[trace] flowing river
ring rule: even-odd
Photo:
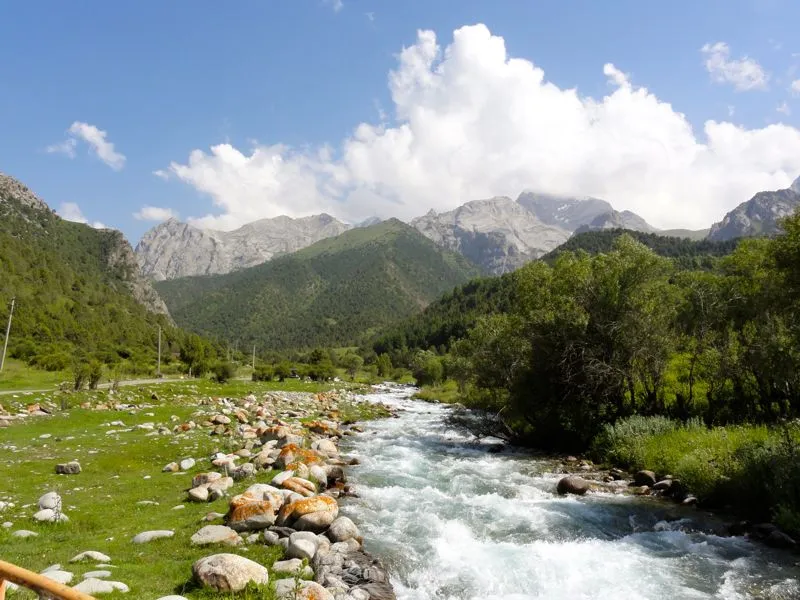
[[[359,524],[368,551],[381,558],[390,573],[399,600],[648,599],[800,599],[800,569],[793,554],[775,551],[744,538],[715,535],[715,520],[701,511],[684,509],[656,500],[596,493],[581,498],[556,496],[554,489],[560,475],[552,471],[556,463],[513,452],[491,453],[444,426],[445,407],[409,400],[409,390],[384,389],[368,398],[403,408],[400,417],[368,423],[365,434],[350,439],[344,449],[360,457],[361,465],[350,469],[348,474],[360,497],[347,502],[342,510]]]

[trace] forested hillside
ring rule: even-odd
[[[131,363],[155,363],[158,324],[164,328],[165,347],[179,335],[166,314],[157,314],[147,309],[158,310],[160,301],[148,284],[139,279],[132,251],[119,231],[97,230],[85,225],[62,220],[26,188],[11,178],[0,175],[0,320],[3,324],[3,334],[12,297],[17,298],[9,345],[9,355],[50,370],[60,370],[71,367],[74,362],[95,358],[110,365],[125,360]]]
[[[452,341],[465,337],[481,316],[508,312],[516,305],[519,287],[520,270],[498,277],[489,277],[474,280],[447,293],[429,306],[425,311],[391,328],[377,337],[372,346],[377,353],[389,353],[394,355],[395,362],[402,362],[402,357],[396,355],[403,350],[427,349],[431,347],[448,347]],[[677,269],[712,269],[720,257],[731,253],[736,247],[738,240],[718,242],[665,237],[655,234],[617,229],[580,233],[540,259],[551,265],[562,253],[582,251],[592,255],[611,251],[620,235],[628,235],[661,256],[668,257]]]
[[[255,344],[261,349],[279,350],[347,345],[361,342],[379,329],[421,311],[438,296],[477,275],[479,270],[460,256],[440,249],[412,227],[393,219],[370,227],[355,229],[334,238],[329,238],[300,251],[252,268],[220,276],[192,277],[160,282],[156,285],[178,324],[194,331],[246,347]]]
[[[622,235],[626,234],[652,250],[658,255],[675,259],[677,265],[682,268],[713,268],[713,258],[730,254],[736,247],[739,240],[712,241],[707,239],[695,240],[685,238],[665,236],[661,234],[621,229],[608,229],[577,234],[542,258],[547,261],[552,261],[564,252],[585,251],[592,255],[608,252],[613,248],[616,239]]]

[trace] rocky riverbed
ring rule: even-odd
[[[339,513],[339,499],[355,494],[347,482],[347,468],[359,460],[339,453],[340,440],[361,434],[362,427],[340,412],[345,404],[350,414],[364,401],[358,396],[342,391],[317,394],[278,392],[234,398],[203,398],[189,421],[172,417],[169,422],[144,422],[130,428],[120,416],[149,410],[159,399],[154,393],[149,404],[133,404],[105,396],[105,401],[85,404],[84,410],[107,411],[112,418],[102,425],[105,435],[117,437],[135,433],[158,437],[191,438],[198,435],[214,438],[222,449],[208,456],[176,456],[175,461],[153,466],[153,477],[185,477],[185,495],[174,498],[176,510],[190,504],[225,501],[226,512],[209,511],[185,544],[208,550],[186,573],[196,586],[220,593],[239,592],[250,586],[271,586],[277,597],[298,600],[380,600],[396,598],[380,560],[365,551],[357,524]],[[91,595],[135,590],[134,585],[113,579],[113,558],[98,547],[84,550],[70,560],[71,565],[91,560],[95,567],[77,578],[67,565],[54,564],[41,571],[43,575]],[[70,509],[57,491],[51,489],[32,504],[19,506],[8,500],[0,501],[0,512],[29,514],[31,520],[61,526],[69,522]],[[238,552],[259,545],[281,547],[284,558],[267,566]],[[57,407],[43,403],[16,406],[6,421],[40,417],[57,412]],[[137,531],[129,543],[143,546],[176,536],[172,528]],[[80,461],[53,464],[53,473],[78,482],[81,477]],[[14,538],[34,538],[40,534],[6,523]],[[388,415],[392,412],[370,403],[367,413]],[[183,596],[163,595],[162,600],[178,600]],[[46,433],[38,439],[39,444],[51,440]],[[159,504],[144,499],[138,506]]]

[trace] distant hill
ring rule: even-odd
[[[543,257],[547,261],[554,260],[560,254],[566,251],[574,251],[582,250],[592,254],[609,252],[612,248],[615,239],[621,235],[627,234],[651,249],[659,255],[675,259],[681,268],[704,268],[712,257],[724,256],[732,252],[738,244],[738,240],[715,241],[707,239],[693,240],[687,238],[669,237],[662,234],[665,232],[651,233],[621,229],[607,229],[607,230],[578,233],[563,244]]]
[[[780,230],[779,220],[792,214],[800,207],[800,177],[789,188],[782,190],[760,192],[725,215],[723,220],[713,225],[708,237],[712,240],[727,240],[742,237],[752,237],[777,234]]]
[[[684,238],[697,241],[707,238],[711,228],[706,229],[697,230],[683,229],[679,229],[661,230],[657,232],[660,235],[669,237]]]
[[[24,185],[10,177],[0,173],[0,320],[3,324],[2,339],[11,298],[16,297],[13,325],[9,342],[9,354],[35,364],[57,370],[69,367],[74,359],[92,355],[109,363],[128,358],[156,356],[157,325],[164,326],[166,343],[174,333],[166,307],[151,286],[141,276],[131,247],[120,232],[108,229],[97,230],[83,224],[69,222],[60,218]]]
[[[372,346],[376,352],[399,352],[405,349],[426,349],[432,346],[448,346],[455,340],[462,339],[482,315],[509,311],[516,301],[516,279],[518,271],[498,277],[489,277],[473,280],[445,294],[429,306],[425,311],[391,327],[373,339]],[[584,251],[593,254],[610,251],[616,238],[624,234],[628,234],[660,255],[672,258],[679,268],[692,269],[711,268],[715,258],[729,254],[738,245],[738,240],[716,242],[707,240],[693,241],[686,239],[664,237],[659,234],[613,229],[577,234],[539,260],[553,261],[564,252]]]
[[[264,264],[224,275],[183,278],[159,282],[156,286],[179,324],[194,331],[246,346],[255,344],[264,349],[280,350],[351,344],[364,340],[378,329],[422,311],[434,298],[477,275],[479,270],[459,255],[441,249],[413,228],[394,218],[372,226],[353,229],[333,238],[328,238],[295,253],[273,259]]]

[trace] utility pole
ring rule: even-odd
[[[159,324],[158,331],[158,352],[157,373],[157,377],[160,378],[161,376],[161,339],[162,329]]]
[[[15,296],[11,301],[10,313],[9,316],[2,354],[2,358],[0,358],[0,372],[2,372],[4,364],[8,343],[12,321],[15,304]]]
[[[252,365],[253,371],[255,371],[255,367],[256,349],[256,345],[254,345],[253,348],[252,361]]]

